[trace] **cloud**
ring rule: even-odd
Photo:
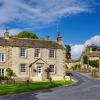
[[[16,28],[37,28],[46,27],[53,24],[59,20],[60,18],[69,16],[75,14],[77,14],[83,12],[89,12],[91,9],[90,5],[93,5],[94,2],[91,2],[95,0],[10,0],[10,3],[9,0],[0,0],[0,26],[1,26],[5,27],[10,23],[12,26],[8,26],[11,27],[14,25],[16,24]]]
[[[79,44],[78,46],[78,44],[74,45],[71,46],[71,53],[72,59],[79,59],[82,52],[82,50],[83,52],[85,48],[88,44],[88,46],[94,44],[100,46],[100,36],[97,35],[93,37],[88,40],[83,44]]]
[[[73,45],[71,48],[71,55],[72,59],[79,59],[79,58],[81,54],[84,49],[84,45],[80,44],[82,45]]]
[[[85,44],[85,46],[93,44],[100,46],[100,36],[95,36],[85,42],[84,46]]]

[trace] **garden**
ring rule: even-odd
[[[12,78],[13,74],[13,71],[9,68],[7,68],[6,71],[6,76],[0,76],[0,95],[8,95],[15,94],[19,93],[28,92],[39,90],[48,89],[56,87],[58,87],[72,84],[75,82],[72,80],[64,80],[56,81],[50,80],[42,82],[32,82],[28,80],[25,81],[27,82],[21,83],[16,83],[14,79]]]

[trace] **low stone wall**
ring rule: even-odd
[[[76,71],[86,73],[91,73],[92,72],[91,68],[81,68],[79,69],[74,70]]]
[[[17,83],[26,83],[28,79],[29,81],[29,78],[28,77],[18,78],[20,77],[16,77],[14,79],[16,84]]]
[[[15,80],[2,80],[1,79],[0,84],[15,84]]]
[[[100,78],[100,72],[97,70],[93,70],[92,72],[92,76],[98,78]]]

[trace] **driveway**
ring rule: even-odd
[[[100,80],[94,79],[90,77],[87,77],[87,75],[82,74],[74,72],[72,72],[75,78],[77,78],[78,82],[75,84],[71,86],[66,87],[68,86],[52,89],[51,89],[39,92],[35,93],[37,92],[25,93],[16,95],[8,96],[0,97],[0,100],[100,100]]]

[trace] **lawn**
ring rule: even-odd
[[[66,82],[62,80],[63,81],[53,81],[51,85],[49,82],[38,82],[30,83],[29,85],[25,84],[16,84],[4,85],[0,85],[0,95],[7,95],[20,93],[33,91],[38,90],[47,89],[51,88],[56,87],[67,85],[73,84],[74,81],[69,80],[71,81],[66,81]]]

